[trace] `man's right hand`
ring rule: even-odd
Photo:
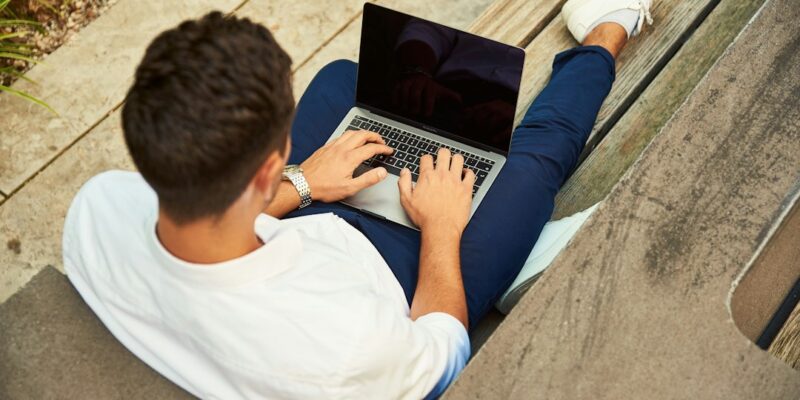
[[[312,199],[327,202],[335,202],[349,197],[366,188],[376,184],[387,176],[387,170],[382,167],[375,168],[357,177],[353,177],[354,170],[364,161],[378,154],[390,155],[394,150],[385,144],[383,139],[378,133],[361,130],[359,131],[347,131],[338,138],[320,148],[301,164],[306,179],[310,187]]]
[[[401,204],[413,222],[423,231],[429,229],[442,230],[443,233],[452,233],[461,236],[468,222],[472,199],[472,190],[475,180],[475,174],[470,170],[464,168],[464,159],[459,153],[452,157],[449,149],[439,148],[435,167],[432,156],[428,155],[423,156],[420,161],[420,172],[416,186],[412,187],[411,173],[408,169],[403,169],[398,183],[399,187]]]

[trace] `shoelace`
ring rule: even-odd
[[[631,8],[639,12],[639,18],[637,22],[636,32],[638,33],[642,30],[645,20],[649,26],[653,24],[653,20],[649,9],[649,5],[646,0],[638,0],[638,4]]]

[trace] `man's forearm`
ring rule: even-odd
[[[281,218],[290,212],[295,210],[300,206],[301,200],[297,191],[290,181],[281,181],[276,191],[275,196],[270,203],[264,210],[265,213],[276,218]]]
[[[461,233],[457,231],[433,228],[422,230],[421,237],[420,262],[418,283],[411,307],[411,318],[415,319],[432,312],[442,312],[452,315],[468,328],[468,315],[460,265],[460,245]]]

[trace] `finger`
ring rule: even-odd
[[[424,154],[420,159],[420,175],[427,173],[433,170],[434,169],[433,156],[429,154]]]
[[[438,153],[436,163],[436,171],[446,170],[444,171],[449,170],[450,166],[451,152],[447,149],[443,147],[438,150]]]
[[[451,159],[450,171],[455,177],[461,178],[464,167],[464,157],[460,154],[455,154]]]
[[[342,141],[342,145],[349,149],[353,149],[362,146],[368,142],[373,143],[383,143],[383,140],[379,134],[371,131],[362,130],[360,131],[354,132]]]
[[[471,188],[474,184],[476,180],[476,176],[474,172],[470,169],[468,168],[464,168],[464,176],[462,180],[463,183]]]
[[[407,168],[403,168],[400,173],[400,178],[398,181],[398,186],[400,194],[401,203],[405,203],[411,195],[412,191],[412,184],[411,173]]]
[[[368,171],[361,175],[351,180],[351,193],[356,193],[364,189],[374,185],[378,183],[384,179],[388,174],[385,168],[381,167],[378,167]]]
[[[393,153],[394,149],[386,145],[382,144],[373,143],[369,143],[357,148],[352,151],[355,159],[359,163],[364,161],[378,154],[383,154],[388,155]]]

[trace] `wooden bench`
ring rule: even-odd
[[[791,0],[768,0],[764,8],[708,74],[569,245],[474,358],[443,398],[455,399],[468,398],[689,398],[796,399],[800,394],[800,373],[758,348],[736,328],[728,306],[736,279],[747,269],[800,196],[800,138],[796,123],[800,115],[800,73],[797,47],[800,42],[799,10]],[[673,100],[648,94],[671,92],[669,75],[680,88],[682,79],[705,74],[680,61],[680,69],[656,78],[598,146],[612,140],[618,149],[605,155],[627,154],[626,141],[614,136],[621,121],[644,121],[660,113],[635,115],[636,108],[661,110]],[[736,19],[740,25],[751,18],[732,2],[720,2],[704,22],[712,21],[713,31],[698,28],[664,70],[669,70],[673,61],[703,58],[714,49],[721,27]],[[616,165],[614,158],[589,164],[594,152],[581,167],[586,175],[602,176],[604,164]],[[797,335],[797,311],[793,321],[783,336]],[[780,345],[797,346],[797,337]],[[783,356],[793,354],[783,347]]]

